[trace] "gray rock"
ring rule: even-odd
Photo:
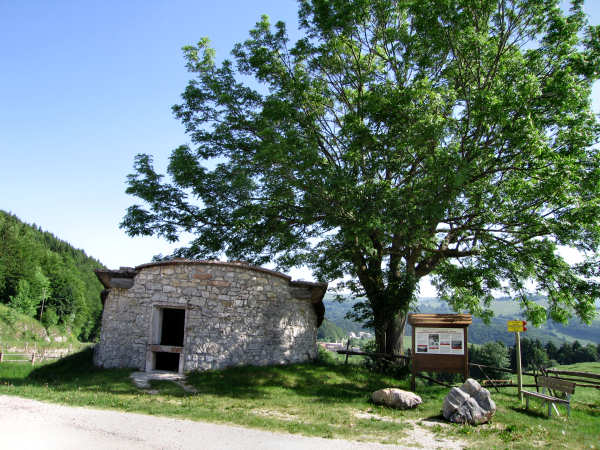
[[[400,409],[409,409],[417,407],[422,401],[421,397],[414,393],[395,388],[386,388],[373,392],[372,397],[372,401],[377,404],[383,404],[390,407]]]
[[[479,383],[473,379],[469,379],[459,388],[452,388],[444,400],[443,405],[443,416],[451,422],[458,423],[468,423],[474,425],[488,422],[494,414],[496,410],[496,406],[488,390],[481,387]]]

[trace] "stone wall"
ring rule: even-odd
[[[180,370],[186,371],[221,368],[234,365],[265,365],[306,361],[316,357],[316,336],[318,324],[322,318],[322,298],[327,285],[317,283],[295,282],[283,274],[239,263],[177,261],[144,265],[136,268],[117,271],[98,271],[98,276],[108,290],[104,295],[101,338],[95,352],[95,364],[105,367],[133,367],[142,370],[153,370],[151,345],[158,344],[156,333],[157,311],[164,307],[185,308],[185,326],[184,343],[180,359]]]

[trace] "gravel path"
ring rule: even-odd
[[[106,410],[100,410],[51,404],[18,397],[0,395],[0,449],[39,450],[61,449],[66,450],[125,449],[129,450],[142,449],[225,449],[229,450],[244,449],[282,449],[301,450],[338,449],[343,450],[408,448],[396,446],[307,437],[296,435],[284,434],[238,427]],[[414,445],[432,449],[438,445],[425,445],[417,440]]]

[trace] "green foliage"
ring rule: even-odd
[[[549,367],[549,358],[542,344],[539,340],[535,339],[521,338],[521,361],[523,369],[537,369]],[[511,360],[511,367],[516,369],[516,352],[515,347],[512,347],[510,356]]]
[[[84,341],[93,340],[96,336],[99,325],[101,310],[100,294],[102,287],[92,270],[103,267],[99,262],[87,256],[83,251],[75,249],[65,242],[33,225],[24,224],[16,217],[0,210],[0,303],[8,304],[18,311],[30,317],[36,317],[47,325],[60,324]]]
[[[132,235],[161,235],[174,242],[182,231],[196,235],[191,244],[175,253],[180,256],[207,258],[223,255],[260,264],[272,260],[282,269],[306,263],[320,280],[347,279],[341,286],[366,299],[355,304],[354,317],[374,328],[380,351],[395,351],[402,340],[404,321],[423,276],[433,275],[441,296],[455,308],[488,317],[494,289],[516,294],[529,320],[537,325],[549,318],[565,323],[573,313],[588,323],[595,315],[594,300],[600,297],[596,254],[600,244],[599,159],[599,125],[590,105],[591,85],[600,75],[600,27],[589,27],[579,0],[565,16],[557,0],[474,1],[300,0],[299,12],[302,39],[290,44],[284,24],[262,17],[246,41],[233,47],[233,59],[217,64],[207,39],[184,49],[188,70],[194,75],[173,111],[190,135],[192,146],[183,145],[172,152],[166,180],[154,170],[150,155],[138,155],[126,191],[144,202],[130,207],[121,225]],[[577,247],[589,258],[579,264],[569,264],[559,255],[558,246]],[[524,290],[530,283],[549,297],[547,309],[528,299]]]
[[[510,367],[509,350],[502,342],[489,342],[479,346],[469,346],[469,361],[471,362],[499,368],[504,368],[508,369]],[[484,371],[487,376],[492,379],[505,379],[507,376],[505,372],[485,368]],[[473,377],[481,379],[485,377],[481,369],[475,367],[471,367],[470,372]]]
[[[347,333],[339,327],[333,323],[326,319],[325,319],[319,328],[317,334],[317,339],[329,342],[338,342],[347,337]]]
[[[550,343],[545,345],[545,350],[549,358],[554,360],[561,364],[571,364],[583,362],[591,362],[600,361],[600,354],[596,345],[590,344],[583,346],[577,340],[572,343],[565,343],[558,348]]]
[[[374,373],[387,375],[399,379],[406,379],[410,373],[410,366],[403,360],[382,358],[380,357],[368,355],[364,357],[364,367],[368,370]],[[377,345],[374,339],[365,343],[362,347],[363,351],[371,353],[377,353]]]
[[[41,322],[43,323],[45,327],[50,328],[48,327],[54,326],[58,324],[60,319],[54,308],[50,307],[49,307],[45,309]]]
[[[18,283],[17,291],[16,295],[10,297],[9,305],[17,311],[31,317],[35,314],[39,301],[32,295],[30,286],[28,281],[22,278]]]
[[[73,346],[78,344],[75,338],[65,330],[46,330],[42,324],[33,318],[23,314],[10,306],[0,304],[0,349],[8,347],[25,348],[37,348],[37,349]],[[58,336],[64,339],[60,343],[54,342],[52,338]]]
[[[362,331],[368,331],[362,324],[349,318],[352,308],[359,300],[351,298],[349,295],[342,298],[342,301],[339,301],[326,294],[326,295],[323,301],[325,308],[327,321],[328,320],[334,323],[343,330],[347,334],[350,332],[358,333]]]
[[[37,267],[30,282],[26,279],[22,279],[18,280],[16,295],[10,297],[9,305],[16,310],[30,317],[35,316],[39,307],[47,298],[50,291],[50,281],[44,275],[40,267]]]
[[[334,365],[338,363],[338,358],[337,360],[336,354],[323,348],[320,346],[318,346],[318,352],[316,360],[316,363],[320,364],[329,365]]]

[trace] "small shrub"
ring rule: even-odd
[[[488,342],[479,347],[469,346],[469,361],[475,363],[500,368],[509,368],[509,352],[507,347],[501,342]],[[471,376],[480,379],[485,378],[485,375],[492,379],[503,379],[507,376],[506,372],[487,368],[481,369],[479,367],[473,366],[471,369]]]
[[[318,346],[318,352],[317,357],[315,361],[318,364],[329,365],[333,365],[338,363],[334,354],[330,351],[325,349],[320,346]]]
[[[58,325],[59,317],[55,309],[51,307],[48,307],[44,312],[42,317],[42,321],[43,325],[47,328]]]
[[[444,383],[451,384],[459,383],[463,381],[463,375],[459,373],[443,372],[428,372],[428,376],[436,380]],[[432,381],[428,381],[429,386],[434,384]]]
[[[391,376],[397,379],[406,379],[410,374],[410,366],[403,360],[391,360],[373,356],[365,356],[364,365],[369,371],[380,374]],[[373,340],[367,343],[364,347],[364,351],[374,353],[376,352],[375,341]]]
[[[9,325],[13,325],[17,322],[19,318],[19,314],[17,311],[12,308],[8,308],[3,316],[3,318]]]

